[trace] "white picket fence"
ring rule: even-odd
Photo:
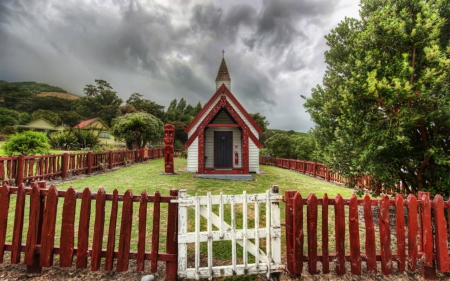
[[[268,279],[272,273],[279,272],[282,267],[281,262],[281,236],[279,203],[283,198],[278,192],[278,186],[274,186],[264,194],[248,194],[244,191],[242,195],[212,195],[208,192],[207,196],[189,196],[185,190],[181,190],[177,201],[179,205],[178,214],[178,277],[192,279],[207,278],[211,280],[214,277],[250,274],[266,274]],[[231,265],[214,266],[213,261],[213,241],[232,241],[231,258]],[[200,243],[207,242],[207,267],[200,267],[201,263]],[[194,267],[188,267],[188,250],[189,244],[193,245],[195,250],[194,257]],[[193,232],[188,232],[188,219],[188,208],[194,208],[194,227],[190,228]],[[260,228],[260,204],[265,204],[265,225]],[[236,229],[236,212],[242,209],[242,229]],[[229,225],[224,216],[224,205],[230,205],[231,216]],[[254,227],[248,228],[248,216],[249,210],[253,215]],[[236,253],[236,243],[243,247],[243,257],[238,257]],[[201,229],[201,222],[200,215],[206,219],[206,228]],[[249,263],[248,253],[254,256],[255,263]],[[218,205],[218,215],[213,212],[213,205]],[[265,245],[260,245],[260,239],[265,239]],[[266,251],[261,250],[259,246],[265,246]],[[236,264],[239,259],[243,264]],[[243,208],[236,208],[239,204]],[[254,243],[250,240],[254,238]]]

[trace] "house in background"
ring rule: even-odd
[[[215,178],[210,175],[230,175],[230,177],[215,177],[218,178],[224,178],[237,179],[239,175],[244,175],[246,179],[251,179],[250,172],[259,173],[259,149],[263,147],[262,143],[259,140],[259,134],[263,132],[260,128],[230,91],[231,84],[231,80],[224,57],[223,57],[216,80],[216,92],[206,104],[201,111],[187,127],[184,132],[188,134],[188,139],[185,145],[188,151],[188,158],[187,171],[198,173],[198,177]]]
[[[110,133],[110,128],[99,118],[92,118],[94,119],[84,120],[82,121],[73,128],[79,129],[88,130],[92,131],[94,135],[98,136],[101,145],[102,144],[115,144],[115,140],[114,138]]]
[[[62,125],[56,126],[46,119],[40,118],[41,119],[34,120],[25,125],[17,125],[15,126],[19,132],[22,131],[30,130],[34,131],[50,133],[59,131],[63,131],[66,127]]]

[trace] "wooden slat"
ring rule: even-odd
[[[95,271],[100,268],[103,239],[105,220],[105,205],[106,193],[103,188],[99,188],[99,189],[96,195],[96,207],[94,229],[94,234],[92,247],[91,262],[91,271]]]
[[[157,271],[157,256],[159,249],[159,240],[160,218],[160,193],[161,192],[157,191],[155,193],[155,197],[153,215],[153,220],[152,241],[151,250],[152,255],[151,264],[151,272],[154,273]]]
[[[397,194],[395,198],[396,210],[396,223],[397,245],[397,250],[398,254],[397,261],[398,266],[397,266],[400,271],[406,271],[406,248],[405,231],[404,208],[404,201],[402,195]]]
[[[368,272],[373,272],[373,273],[377,272],[376,254],[375,237],[375,232],[373,220],[371,201],[369,195],[366,194],[364,198],[364,217],[366,233],[365,244],[366,253],[367,259],[366,263]]]
[[[422,216],[423,238],[422,236],[424,254],[423,257],[423,263],[425,267],[433,267],[433,249],[434,245],[433,236],[433,232],[431,222],[431,206],[429,197],[424,194],[421,198],[423,206],[422,209]]]
[[[345,218],[344,205],[344,201],[340,194],[338,194],[335,200],[335,226],[336,248],[336,272],[339,276],[345,274]]]
[[[20,256],[22,240],[22,236],[24,219],[25,195],[24,185],[22,184],[18,187],[18,191],[16,199],[16,205],[14,223],[12,243],[11,260],[11,264],[16,264],[20,263]]]
[[[385,194],[379,202],[380,213],[379,222],[380,235],[381,259],[381,270],[384,275],[388,275],[392,274],[393,270],[392,262],[391,243],[390,232],[389,203],[389,198]]]
[[[146,234],[147,212],[147,197],[148,195],[146,191],[142,191],[141,198],[139,210],[139,224],[138,245],[137,271],[144,271],[145,259],[144,261],[145,256]]]
[[[294,247],[295,240],[294,235],[294,228],[293,213],[294,209],[292,200],[296,193],[296,191],[285,191],[285,198],[286,202],[285,207],[286,234],[287,267],[291,277],[295,276],[296,271],[294,263],[294,254],[295,256]],[[258,216],[256,207],[255,210],[255,228],[257,227],[258,221],[256,218]],[[258,257],[255,257],[256,263],[259,263]],[[255,240],[255,245],[260,242]],[[257,203],[255,201],[255,208]]]
[[[416,268],[418,249],[417,241],[418,231],[417,203],[417,199],[412,193],[407,197],[408,213],[408,249],[409,271],[415,271]]]
[[[167,230],[166,251],[169,254],[174,254],[178,253],[178,203],[169,203],[168,212]],[[177,261],[174,262],[166,262],[166,280],[171,281],[177,281]],[[174,197],[178,197],[178,190],[170,190],[170,195]]]
[[[298,274],[296,275],[301,275],[303,268],[303,245],[304,241],[303,224],[303,201],[300,193],[296,192],[292,202],[293,214],[292,225],[293,223],[293,238],[292,236],[293,242],[293,263],[294,269],[293,273]]]
[[[0,189],[0,263],[3,263],[4,257],[5,244],[7,229],[8,221],[8,217],[10,201],[10,192],[9,188],[5,183]]]
[[[355,194],[352,194],[349,205],[349,222],[350,244],[350,248],[351,270],[352,275],[361,275],[361,264],[360,241],[359,230],[358,207],[358,202]]]
[[[435,237],[436,253],[437,269],[441,272],[450,272],[449,263],[449,254],[447,244],[447,231],[445,215],[444,210],[444,201],[442,195],[436,195],[432,203],[434,211],[435,227]]]
[[[74,231],[75,227],[75,221],[76,199],[76,193],[73,187],[70,187],[65,194],[64,199],[62,215],[61,231],[60,244],[61,249],[60,258],[60,267],[70,267],[72,266],[74,251],[74,239],[75,235]]]
[[[328,197],[326,193],[325,193],[322,200],[322,253],[323,257],[322,264],[322,270],[324,274],[328,274],[330,272],[329,265],[329,248],[328,241],[329,243],[328,224]],[[328,175],[329,177],[329,173],[328,171]]]
[[[32,191],[30,197],[30,203],[29,224],[25,253],[24,263],[30,266],[34,265],[35,259],[35,247],[37,243],[37,238],[39,230],[40,206],[40,189],[37,184],[33,184]]]
[[[89,228],[90,223],[91,207],[91,192],[89,188],[85,188],[82,195],[82,200],[79,220],[78,235],[76,266],[76,268],[86,268],[87,266],[88,250],[89,252],[88,246],[90,233]]]
[[[133,219],[132,220],[133,209],[132,194],[131,190],[127,190],[124,196],[121,224],[120,231],[119,246],[117,266],[117,272],[123,272],[128,270],[128,266],[130,247],[131,234]]]
[[[108,234],[108,240],[106,256],[105,265],[105,270],[109,271],[113,269],[114,255],[115,246],[116,226],[117,222],[118,202],[118,192],[116,188],[113,192],[113,194],[111,212],[109,227]]]
[[[308,269],[310,274],[317,274],[317,197],[313,194],[309,194],[307,201],[307,224],[308,246]]]
[[[49,267],[53,265],[53,255],[54,243],[55,229],[57,209],[58,198],[58,194],[56,188],[52,185],[49,190],[47,194],[42,231],[43,234],[41,243],[40,264],[43,267]]]

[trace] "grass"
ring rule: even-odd
[[[92,192],[97,192],[98,188],[103,187],[107,193],[112,193],[115,188],[123,195],[129,188],[134,195],[140,195],[144,190],[150,195],[159,190],[162,195],[169,195],[170,189],[186,189],[189,195],[205,195],[210,191],[213,195],[221,193],[228,194],[241,194],[245,189],[250,194],[264,193],[273,185],[278,185],[282,196],[288,190],[298,190],[304,199],[312,192],[320,199],[326,192],[330,198],[334,198],[339,192],[344,198],[349,198],[353,194],[353,190],[334,185],[324,181],[291,171],[270,166],[261,166],[262,173],[253,175],[255,181],[231,181],[195,178],[194,174],[182,171],[186,164],[186,159],[175,158],[175,170],[180,174],[171,176],[158,174],[163,171],[163,159],[153,160],[147,163],[126,167],[117,171],[65,182],[57,185],[57,190],[66,190],[71,186],[76,190],[81,192],[85,187],[89,187]],[[231,241],[214,242],[214,256],[222,260],[229,260],[231,256]],[[165,244],[167,216],[167,204],[161,204],[160,252],[165,251]],[[131,249],[137,251],[139,204],[134,204]],[[153,204],[147,204],[147,220],[146,251],[150,251],[153,211]],[[55,245],[59,245],[59,238],[61,231],[61,218],[63,202],[63,198],[59,198],[57,221],[55,240]],[[103,247],[106,248],[109,219],[108,215],[111,207],[110,200],[106,205],[106,218]],[[236,221],[237,227],[243,226],[242,206],[236,205]],[[122,203],[119,202],[117,225],[116,231],[117,235],[116,248],[117,250],[120,230]],[[14,218],[14,212],[10,211],[7,241],[12,241],[12,229]],[[93,201],[91,209],[91,234],[93,231],[95,215],[95,204]],[[332,252],[334,224],[333,222],[329,225],[330,241],[330,249]],[[253,207],[249,207],[248,213],[249,219],[249,228],[254,224]],[[194,218],[193,212],[189,212],[189,230],[192,231]],[[77,229],[81,201],[78,200],[75,223]],[[321,233],[321,207],[319,207],[318,235]],[[229,206],[225,210],[226,221],[230,223],[230,210]],[[334,212],[330,206],[329,215],[330,222],[334,221]],[[260,215],[260,226],[265,227],[265,215]],[[281,207],[282,224],[284,221],[284,205],[282,202]],[[15,202],[15,197],[12,197],[10,210],[14,210]],[[204,254],[207,250],[206,243],[202,243],[201,249]],[[202,230],[206,229],[206,220],[202,219]],[[238,246],[238,255],[242,257],[242,248]],[[306,225],[306,206],[304,212],[304,225]],[[27,224],[25,221],[24,236],[26,238]],[[260,205],[261,212],[264,213],[264,205]],[[28,212],[25,212],[25,220],[28,220]],[[249,262],[255,259],[249,254]],[[285,240],[283,232],[282,242],[284,247]],[[265,245],[264,239],[261,239],[260,244]],[[307,244],[305,236],[305,250]],[[91,235],[90,246],[93,238]],[[74,241],[77,243],[77,236]]]

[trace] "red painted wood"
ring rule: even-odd
[[[91,271],[95,271],[100,268],[101,260],[101,256],[103,243],[103,239],[105,220],[105,207],[106,193],[103,188],[99,188],[99,189],[96,195],[96,207],[94,228],[94,232],[91,257]]]
[[[303,200],[300,193],[296,192],[292,200],[292,211],[293,209],[292,218],[292,225],[293,225],[292,229],[293,233],[292,232],[293,262],[292,260],[293,266],[293,271],[297,276],[301,276],[303,268],[303,246],[304,242],[303,221]]]
[[[57,209],[58,195],[56,188],[52,185],[49,189],[47,195],[42,232],[44,235],[42,236],[40,256],[40,265],[43,267],[49,267],[53,265],[53,255],[54,243],[55,229],[56,217]]]
[[[22,236],[24,219],[25,195],[24,185],[22,183],[18,188],[16,200],[16,205],[14,223],[12,243],[11,260],[11,264],[16,264],[20,263],[20,256],[22,240]]]
[[[146,191],[143,191],[141,195],[139,211],[139,223],[138,246],[137,269],[139,271],[144,271],[145,252],[146,236],[147,211],[147,197],[148,195]]]
[[[422,234],[423,252],[423,260],[421,266],[422,272],[422,276],[427,279],[436,279],[435,264],[434,265],[433,254],[434,243],[433,238],[433,231],[431,223],[432,220],[431,215],[431,208],[430,197],[429,193],[422,193],[420,198],[422,202],[421,223]]]
[[[392,258],[391,248],[390,227],[389,208],[390,204],[389,201],[389,197],[385,194],[379,202],[380,213],[379,220],[380,235],[381,261],[381,270],[384,275],[389,275],[393,273]]]
[[[166,245],[166,252],[169,254],[178,254],[178,203],[169,203],[168,212],[167,233],[166,238],[167,236]],[[177,281],[177,261],[171,261],[166,263],[166,280],[171,281]],[[170,194],[175,200],[178,196],[178,190],[170,190]]]
[[[116,188],[113,192],[113,194],[111,212],[108,234],[108,236],[107,249],[105,263],[105,270],[109,271],[113,269],[114,255],[115,244],[116,228],[117,221],[118,203],[118,192]]]
[[[157,257],[159,250],[159,246],[160,214],[160,193],[161,192],[157,191],[155,193],[155,197],[153,213],[153,228],[152,233],[151,256],[152,254],[151,263],[151,272],[154,273],[157,271]]]
[[[355,194],[352,194],[349,204],[349,222],[350,244],[350,250],[351,270],[352,275],[361,275],[361,262],[360,243],[359,230],[358,207],[358,202]]]
[[[398,193],[395,198],[396,216],[396,223],[397,245],[397,250],[398,254],[397,261],[397,266],[400,271],[406,271],[406,246],[405,231],[404,208],[404,202],[403,197]]]
[[[88,246],[90,233],[89,228],[90,223],[91,205],[91,192],[89,188],[85,188],[82,194],[82,199],[80,213],[78,231],[78,242],[76,264],[76,268],[86,268],[87,266],[88,250],[89,252]]]
[[[24,263],[31,266],[35,263],[35,247],[37,243],[37,236],[39,231],[40,205],[40,189],[37,184],[33,184],[32,190],[30,196],[30,203],[29,224],[25,253]]]
[[[123,272],[128,270],[128,265],[130,249],[131,232],[132,228],[133,218],[132,216],[133,212],[133,205],[132,198],[133,196],[131,190],[127,190],[124,195],[121,224],[120,231],[119,245],[117,265],[117,272]]]
[[[60,267],[70,267],[72,266],[74,251],[74,234],[75,222],[76,200],[76,193],[73,187],[70,187],[65,194],[64,199],[62,215],[61,231],[60,244]]]
[[[317,198],[314,194],[310,194],[307,199],[307,224],[308,246],[308,268],[310,274],[317,274]]]
[[[417,257],[418,251],[418,247],[417,242],[418,232],[417,201],[416,197],[412,194],[407,197],[408,213],[408,250],[409,270],[414,271],[416,270]]]
[[[4,257],[5,244],[8,222],[8,217],[10,201],[10,191],[9,187],[5,184],[0,188],[0,263],[3,263]]]
[[[375,232],[373,220],[371,201],[370,197],[366,194],[364,198],[364,217],[366,232],[365,244],[367,260],[366,263],[368,272],[373,272],[373,273],[377,272],[376,254],[375,237]]]
[[[66,153],[64,153],[62,159],[62,167],[61,176],[64,180],[67,176],[68,166],[68,154]]]
[[[345,217],[344,206],[345,202],[339,193],[335,200],[335,221],[336,255],[336,272],[339,276],[345,274]]]
[[[329,247],[328,243],[329,239],[328,228],[328,197],[326,193],[325,193],[322,200],[322,254],[323,258],[322,263],[322,270],[324,274],[328,274],[330,272],[329,265]]]
[[[297,192],[295,191],[285,191],[285,210],[286,232],[286,243],[287,267],[291,277],[295,277],[295,273],[298,273],[294,268],[294,254],[295,256],[294,247],[294,242],[295,244],[294,235],[294,223],[293,219],[294,213],[293,198]]]
[[[17,174],[15,178],[16,180],[16,185],[18,186],[22,184],[24,180],[24,164],[25,166],[24,159],[25,155],[19,155],[17,161],[18,161],[17,166]],[[20,257],[19,258],[20,260]]]
[[[444,201],[442,195],[436,195],[432,203],[433,211],[434,209],[435,231],[436,258],[437,265],[437,269],[441,272],[450,272],[449,263],[449,253],[447,245],[447,229],[446,225],[447,223],[445,218],[444,207]]]

